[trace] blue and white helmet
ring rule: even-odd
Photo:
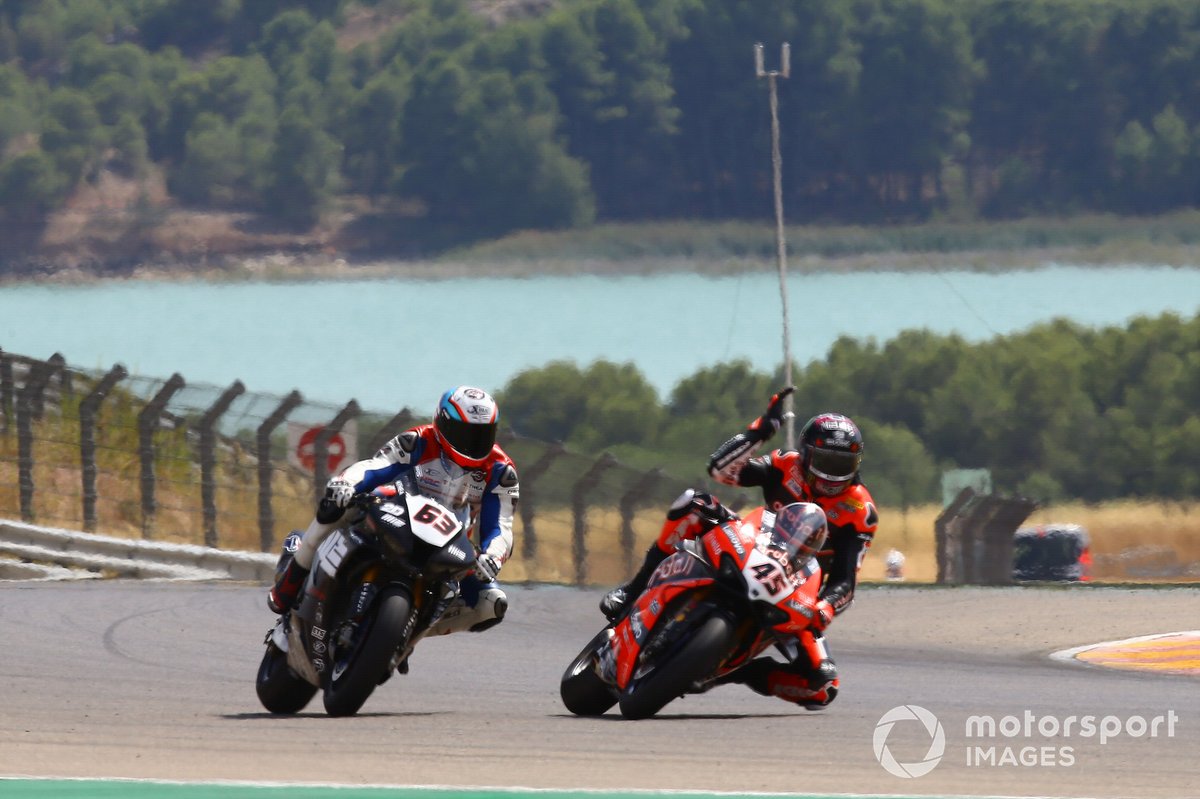
[[[472,386],[459,386],[444,393],[439,401],[434,417],[434,426],[438,440],[443,450],[455,463],[464,468],[476,468],[483,465],[491,452],[496,440],[499,413],[497,403],[486,391]]]

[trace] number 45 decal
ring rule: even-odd
[[[775,595],[785,590],[787,585],[785,575],[779,566],[771,562],[757,564],[752,567],[754,575],[769,594]]]

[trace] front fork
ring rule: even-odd
[[[411,601],[410,617],[392,665],[403,673],[407,671],[406,661],[418,642],[430,628],[456,594],[452,591],[446,596],[438,596],[439,589],[445,588],[439,583],[429,584],[423,577],[418,576],[413,582],[404,584]],[[344,646],[352,643],[354,634],[365,619],[377,596],[385,585],[379,579],[380,569],[376,564],[367,568],[361,577],[362,582],[357,590],[351,603],[344,631],[339,635],[338,646]]]

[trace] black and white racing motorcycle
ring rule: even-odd
[[[322,689],[325,711],[332,716],[355,715],[376,688],[398,670],[405,673],[409,654],[457,595],[458,582],[475,567],[475,551],[465,527],[452,511],[431,498],[406,491],[396,483],[371,493],[356,494],[348,507],[346,518],[356,520],[330,534],[319,548],[294,609],[282,615],[265,640],[266,650],[257,673],[257,694],[264,708],[275,714],[294,714],[303,709],[318,691]],[[276,574],[286,567],[299,537],[288,537]]]

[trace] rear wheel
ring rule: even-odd
[[[359,631],[351,652],[345,654],[339,652],[324,693],[324,707],[330,716],[346,716],[356,714],[378,684],[389,675],[391,660],[402,642],[404,632],[411,610],[411,601],[406,593],[398,589],[384,590],[377,600],[375,612],[368,617]]]
[[[264,708],[274,714],[295,714],[304,708],[315,695],[317,688],[293,672],[287,664],[287,654],[269,642],[258,670],[256,685],[257,694]]]
[[[718,612],[704,620],[673,654],[657,664],[651,672],[626,688],[619,698],[621,714],[628,719],[641,719],[653,716],[672,700],[682,695],[697,681],[713,674],[733,646],[735,632],[732,622]]]
[[[582,716],[591,716],[602,715],[617,702],[614,690],[600,678],[596,671],[597,651],[608,641],[609,629],[605,628],[588,643],[563,674],[560,686],[560,693],[564,704],[571,713]]]

